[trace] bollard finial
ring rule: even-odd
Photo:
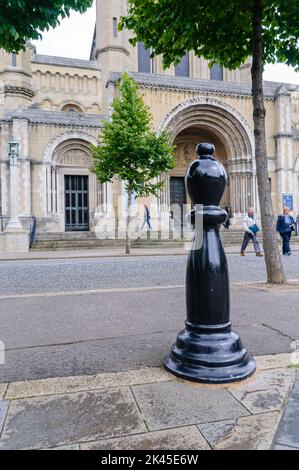
[[[215,151],[215,147],[213,144],[207,143],[199,143],[196,148],[196,152],[199,157],[204,156],[212,155]]]

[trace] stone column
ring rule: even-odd
[[[29,154],[29,123],[27,119],[19,118],[14,118],[13,121],[13,135],[16,140],[20,145],[18,162],[19,166],[18,186],[19,188],[19,215],[27,217],[32,217],[31,200],[31,172]]]
[[[0,215],[5,216],[9,216],[9,164],[8,153],[9,131],[9,124],[3,122],[1,128],[1,136],[0,159],[0,189],[1,193],[0,196],[1,204],[1,208]]]
[[[293,184],[293,146],[292,123],[292,113],[291,92],[285,84],[278,89],[276,100],[277,112],[277,133],[275,137],[276,141],[277,154],[276,157],[276,168],[278,183],[278,189],[279,211],[282,211],[282,193],[292,193],[294,197]]]
[[[161,223],[160,221],[161,229],[161,239],[168,239],[170,236],[170,230],[172,233],[172,221],[170,218],[170,173],[163,173],[161,176],[161,180],[164,180],[164,185],[161,193],[160,208],[160,213]]]
[[[102,238],[115,239],[116,231],[116,216],[113,205],[113,198],[112,185],[110,182],[102,184],[96,182],[97,194],[97,204],[95,218],[95,225],[94,232],[98,238]]]
[[[10,155],[10,219],[6,229],[7,232],[15,232],[24,231],[19,219],[19,206],[18,201],[19,197],[18,178],[18,159],[17,155]]]
[[[5,233],[1,234],[0,245],[0,251],[9,252],[27,252],[29,248],[29,240],[28,233],[23,228],[19,219],[19,197],[18,164],[18,157],[17,153],[12,153],[10,156],[10,219],[6,229]]]

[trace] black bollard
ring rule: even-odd
[[[203,222],[202,244],[198,247],[199,233],[195,233],[193,244],[188,256],[186,282],[187,319],[185,323],[185,329],[178,334],[176,342],[172,347],[170,354],[164,360],[164,365],[167,370],[180,378],[199,382],[212,383],[224,383],[242,380],[253,374],[255,370],[255,360],[249,356],[238,335],[231,330],[230,314],[229,281],[227,262],[219,234],[219,227],[226,221],[227,213],[219,205],[227,183],[227,176],[224,168],[212,155],[215,149],[212,144],[204,143],[198,145],[196,149],[199,159],[193,161],[187,171],[185,180],[187,189],[195,209],[190,219],[195,220],[195,211],[200,210]],[[200,209],[195,205],[201,205]]]

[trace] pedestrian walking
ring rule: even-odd
[[[257,232],[259,231],[259,227],[257,226],[256,221],[254,214],[254,210],[251,206],[251,208],[249,208],[247,214],[244,218],[243,222],[244,230],[244,235],[240,253],[241,256],[245,256],[245,250],[247,246],[249,241],[252,240],[256,256],[262,257],[264,253],[261,253],[260,247],[257,238]]]
[[[150,222],[150,213],[149,209],[147,205],[144,205],[144,220],[143,224],[141,228],[142,231],[146,224],[151,231],[152,228]]]
[[[295,231],[295,222],[294,218],[290,215],[288,206],[283,209],[283,214],[278,216],[276,229],[279,232],[282,239],[282,251],[283,255],[290,255],[292,254],[290,246],[290,242],[292,231]]]

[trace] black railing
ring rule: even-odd
[[[36,224],[37,226],[36,217],[34,216],[28,217],[24,217],[20,216],[19,219],[22,225],[23,229],[29,232],[30,238],[30,248],[34,242],[36,231]],[[8,216],[6,216],[0,215],[0,231],[3,232],[5,231],[10,219]]]
[[[8,216],[4,216],[0,215],[0,231],[3,232],[5,231],[6,227],[7,226],[9,221],[9,217]]]
[[[32,216],[31,220],[30,235],[30,239],[29,248],[31,248],[33,244],[35,239],[36,229],[36,217],[34,216]]]

